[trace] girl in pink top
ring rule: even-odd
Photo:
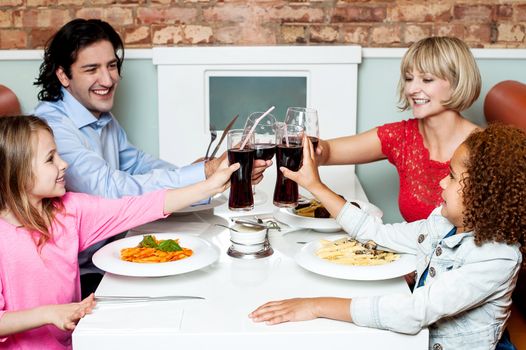
[[[20,116],[0,118],[0,232],[0,349],[71,349],[71,332],[81,317],[91,312],[95,304],[93,294],[81,301],[77,256],[78,252],[99,241],[144,223],[157,219],[191,204],[225,190],[231,174],[240,167],[237,163],[229,167],[224,162],[219,171],[205,181],[183,188],[150,193],[142,196],[108,199],[77,193],[66,193],[64,175],[67,165],[58,155],[51,130],[45,122],[35,117]]]
[[[460,112],[470,107],[479,96],[481,85],[480,74],[475,61],[467,45],[457,38],[445,37],[429,37],[412,44],[402,59],[399,87],[400,110],[412,109],[414,118],[408,121],[389,124],[355,135],[320,142],[318,163],[327,165],[336,164],[362,164],[384,159],[388,159],[397,168],[400,180],[399,209],[406,222],[427,218],[431,211],[440,204],[440,192],[439,181],[449,173],[449,161],[455,150],[477,126],[462,116]]]

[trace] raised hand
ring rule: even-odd
[[[316,153],[314,152],[312,143],[309,138],[305,136],[303,142],[303,157],[302,166],[296,173],[284,167],[280,168],[284,176],[294,181],[299,185],[312,192],[314,188],[322,184],[319,174],[316,159]]]
[[[240,166],[238,162],[229,166],[228,163],[228,159],[224,158],[210,178],[206,180],[210,185],[214,194],[224,192],[229,186],[230,182],[230,178],[233,172],[235,172]]]
[[[301,168],[296,172],[291,171],[283,167],[280,168],[284,175],[286,177],[294,181],[307,190],[318,199],[335,219],[345,204],[345,200],[325,185],[321,180],[316,161],[316,155],[313,149],[313,146],[308,137],[304,139],[303,156],[303,163]],[[320,149],[320,143],[317,148]]]
[[[257,184],[262,181],[263,177],[263,172],[269,167],[273,164],[271,160],[267,160],[267,161],[260,159],[255,159],[254,162],[252,174],[252,183],[253,185]]]

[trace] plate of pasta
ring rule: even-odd
[[[338,224],[334,218],[324,218],[306,217],[296,214],[294,208],[280,208],[274,212],[275,219],[288,225],[292,227],[311,229],[320,232],[325,232],[332,233],[337,232],[342,230],[342,227]]]
[[[306,270],[322,275],[335,278],[351,280],[380,280],[389,279],[402,276],[416,269],[416,260],[414,255],[389,252],[377,248],[374,242],[361,243],[351,238],[347,235],[330,236],[323,240],[317,240],[307,243],[298,253],[295,257],[296,262]]]
[[[277,220],[293,227],[309,229],[320,232],[333,233],[343,230],[334,218],[330,217],[330,215],[320,202],[315,199],[305,199],[303,203],[299,204],[296,208],[281,208],[275,211],[274,216]],[[353,200],[350,202],[372,215],[381,219],[383,213],[380,209],[372,204],[358,200]]]
[[[97,251],[93,256],[93,263],[102,270],[119,275],[141,277],[157,277],[181,274],[201,269],[215,262],[219,256],[219,250],[216,246],[201,238],[182,233],[153,233],[128,237],[109,243]]]

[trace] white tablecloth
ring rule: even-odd
[[[336,349],[428,349],[428,332],[426,328],[416,335],[403,335],[392,332],[355,326],[349,323],[325,319],[288,323],[272,326],[252,322],[247,314],[266,301],[294,297],[330,296],[345,297],[391,293],[410,293],[403,277],[381,281],[355,281],[335,279],[315,274],[299,267],[293,259],[294,255],[302,246],[301,242],[327,237],[326,233],[314,232],[310,230],[272,231],[270,238],[274,254],[267,258],[250,260],[232,258],[225,253],[230,245],[229,231],[213,224],[218,223],[227,224],[226,216],[236,215],[223,206],[207,212],[197,212],[182,216],[172,216],[165,220],[138,227],[136,233],[155,232],[178,232],[194,234],[208,240],[219,247],[221,252],[219,260],[210,266],[200,270],[180,275],[152,278],[143,278],[120,276],[107,273],[97,291],[96,295],[199,295],[207,299],[135,304],[99,305],[92,314],[82,319],[73,333],[74,349],[198,349],[287,349],[317,350],[325,348]],[[367,200],[357,180],[348,195],[358,199]],[[269,202],[257,209],[255,213],[271,213],[273,208]]]

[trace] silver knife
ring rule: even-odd
[[[233,118],[228,124],[225,129],[217,145],[210,156],[210,158],[214,158],[219,149],[221,144],[226,137],[226,136],[228,132],[232,127],[239,116],[240,115],[237,115],[233,117]]]
[[[198,299],[204,300],[204,297],[196,296],[186,296],[156,296],[152,297],[146,296],[95,296],[95,301],[100,302],[141,302],[162,301],[187,300]]]

